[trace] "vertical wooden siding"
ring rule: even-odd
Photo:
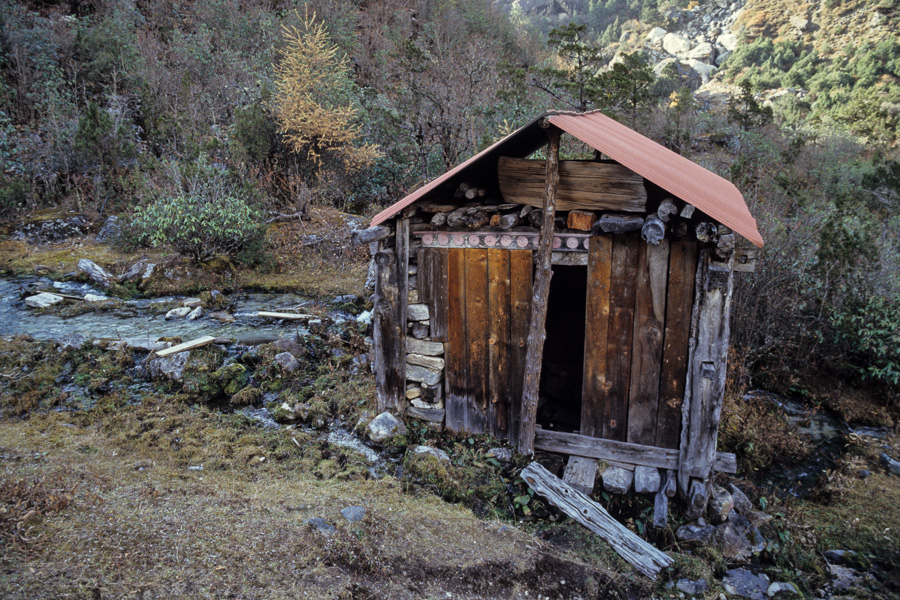
[[[522,371],[528,326],[532,272],[530,251],[451,249],[447,255],[447,314],[448,342],[446,346],[446,426],[457,431],[490,432],[501,439],[515,433],[511,420],[516,420],[515,408],[521,397]]]

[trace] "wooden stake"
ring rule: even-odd
[[[546,185],[542,211],[542,223],[536,260],[536,272],[533,287],[532,308],[526,356],[518,446],[519,451],[524,454],[533,454],[533,448],[542,361],[543,347],[546,335],[545,328],[548,299],[552,274],[551,260],[554,222],[556,211],[556,193],[559,182],[559,161],[560,129],[548,124],[549,148],[546,170]]]

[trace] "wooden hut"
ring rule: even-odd
[[[522,453],[540,449],[569,455],[565,478],[581,489],[593,488],[598,461],[605,461],[604,484],[609,489],[656,493],[659,519],[664,519],[667,499],[678,490],[692,513],[705,508],[712,471],[735,471],[734,456],[715,451],[725,382],[729,311],[734,271],[752,270],[755,249],[736,249],[736,234],[761,247],[762,239],[740,192],[731,183],[600,113],[547,113],[376,215],[370,228],[356,233],[357,243],[370,243],[376,267],[374,341],[378,409],[439,424],[453,431],[486,432],[511,441]],[[559,139],[565,132],[597,150],[593,161],[559,161]],[[543,147],[545,159],[527,159]]]

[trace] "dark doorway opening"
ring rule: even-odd
[[[585,312],[587,288],[587,266],[553,266],[553,275],[550,288],[540,384],[540,395],[537,421],[543,428],[569,432],[580,430],[585,333]]]

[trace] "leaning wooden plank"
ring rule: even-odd
[[[194,340],[182,343],[156,352],[156,357],[165,357],[208,345],[214,342],[216,338],[212,336],[204,336]]]
[[[269,318],[289,320],[308,320],[318,318],[316,315],[297,313],[271,312],[266,311],[257,311],[257,317],[262,318]]]
[[[521,476],[533,490],[562,511],[601,537],[621,556],[643,574],[655,580],[661,570],[669,566],[674,562],[672,558],[646,542],[618,522],[600,505],[554,476],[537,462],[533,462],[522,470]]]
[[[522,454],[532,454],[539,396],[539,387],[543,353],[543,347],[546,336],[545,330],[550,283],[552,275],[551,262],[553,231],[556,209],[556,196],[559,179],[559,150],[561,130],[551,125],[548,130],[549,140],[548,157],[546,163],[545,187],[542,214],[542,223],[537,256],[532,298],[532,305],[521,404],[519,437],[517,447]]]
[[[598,438],[578,434],[555,431],[538,428],[535,435],[535,448],[548,451],[621,463],[675,470],[679,463],[679,450],[669,449]],[[712,469],[728,473],[736,473],[736,460],[734,454],[718,453]]]
[[[577,456],[570,456],[565,469],[563,480],[577,490],[588,495],[593,491],[598,467],[596,460]]]
[[[692,476],[704,483],[709,476],[715,459],[718,428],[724,394],[729,333],[728,327],[733,286],[733,275],[730,263],[720,263],[712,260],[712,250],[702,250],[696,279],[697,289],[692,318],[688,368],[684,403],[678,480],[679,486],[685,493],[689,492],[688,481]]]
[[[613,210],[629,212],[646,212],[647,196],[642,177],[617,163],[590,161],[560,161],[558,192],[559,198],[558,211],[579,210]],[[541,207],[546,184],[545,161],[500,157],[498,164],[498,173],[500,189],[505,201]]]

